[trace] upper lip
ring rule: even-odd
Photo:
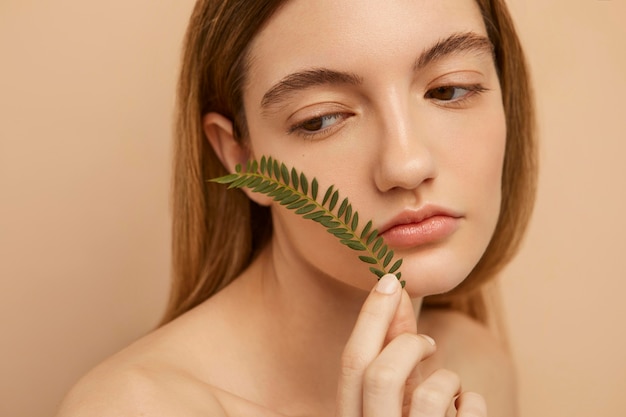
[[[429,204],[416,209],[407,209],[395,216],[389,221],[379,228],[379,235],[381,235],[392,228],[398,226],[406,224],[417,224],[429,218],[437,216],[444,216],[456,218],[462,217],[460,214],[450,209],[434,205]]]

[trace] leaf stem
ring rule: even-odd
[[[339,192],[331,185],[325,192],[321,203],[316,200],[319,187],[316,177],[310,183],[304,173],[300,173],[294,168],[290,169],[285,165],[272,158],[263,156],[259,163],[255,160],[248,161],[245,172],[239,164],[235,173],[208,180],[222,184],[227,184],[229,188],[248,188],[255,192],[265,194],[302,217],[320,223],[343,244],[353,250],[366,253],[358,256],[360,260],[370,265],[370,271],[379,278],[388,273],[394,273],[400,281],[401,275],[399,271],[403,259],[398,259],[389,267],[394,257],[394,252],[390,250],[376,229],[372,230],[373,221],[369,220],[359,235],[357,231],[359,220],[359,213],[352,206],[347,198],[343,199],[336,210],[339,199]],[[406,282],[401,280],[402,287]]]

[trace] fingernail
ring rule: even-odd
[[[423,334],[420,334],[420,336],[427,340],[431,345],[435,346],[436,344],[435,340],[431,337],[427,335]]]
[[[376,286],[376,291],[379,293],[388,295],[392,294],[396,292],[400,286],[400,284],[396,276],[392,274],[387,274],[381,277]]]

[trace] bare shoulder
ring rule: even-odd
[[[443,366],[457,373],[461,378],[464,391],[476,391],[485,397],[491,416],[504,416],[508,417],[517,415],[517,389],[515,368],[510,354],[502,342],[496,337],[492,331],[483,324],[459,312],[440,310],[432,310],[424,313],[425,329],[436,339],[441,356]]]
[[[261,417],[276,417],[276,414],[258,404],[246,399],[249,392],[241,388],[247,383],[253,387],[256,381],[251,381],[241,358],[245,356],[241,348],[240,340],[232,336],[232,325],[226,318],[228,312],[222,304],[215,304],[219,297],[215,296],[203,304],[147,335],[103,362],[82,378],[67,395],[56,417],[86,417],[90,416],[107,417],[143,416],[158,417],[164,416],[194,417],[198,416],[237,417],[253,415]]]
[[[210,390],[198,381],[180,371],[163,367],[154,363],[144,362],[133,357],[129,358],[122,355],[113,357],[97,367],[81,379],[66,396],[56,417],[83,417],[89,416],[110,417],[138,416],[142,415],[154,417],[171,416],[191,417],[208,415],[220,417],[226,416],[225,411]]]
[[[211,344],[207,344],[199,335],[198,327],[201,323],[197,312],[189,312],[174,321],[148,334],[106,360],[92,370],[80,380],[67,395],[62,404],[57,417],[73,417],[94,416],[105,417],[114,416],[118,417],[143,415],[152,417],[169,416],[193,417],[202,415],[221,416],[227,415],[214,393],[212,387],[199,371],[199,351],[210,353]]]

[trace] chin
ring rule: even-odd
[[[440,261],[433,265],[426,262],[411,262],[406,258],[401,269],[402,273],[401,279],[406,282],[405,289],[412,298],[416,298],[445,293],[451,291],[465,280],[475,265],[474,263],[464,262],[457,260]]]

